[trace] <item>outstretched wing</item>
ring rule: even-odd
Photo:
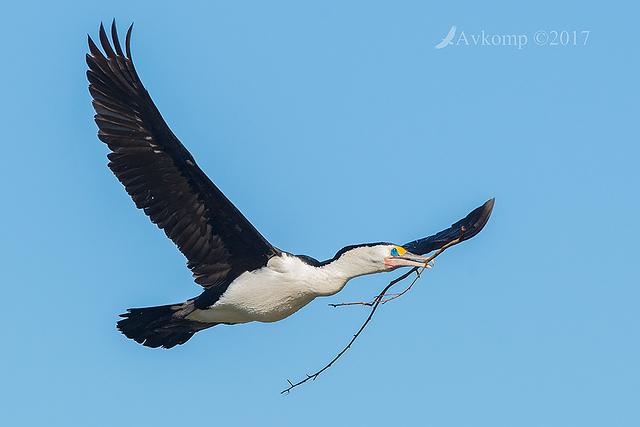
[[[139,79],[131,58],[130,48],[131,26],[126,35],[126,57],[119,42],[114,21],[111,28],[113,48],[101,23],[99,36],[104,55],[89,37],[90,54],[87,54],[89,89],[96,113],[95,120],[99,128],[98,136],[110,149],[108,165],[136,204],[178,247],[185,256],[197,283],[208,289],[229,283],[244,271],[258,268],[277,252],[209,179],[196,164],[193,158],[168,127]]]
[[[441,248],[445,245],[453,241],[462,235],[461,241],[469,239],[479,233],[487,222],[493,209],[495,197],[470,213],[464,218],[454,224],[449,228],[438,233],[432,236],[410,242],[404,245],[403,248],[410,252],[418,255],[422,255]],[[462,232],[464,226],[464,234]]]

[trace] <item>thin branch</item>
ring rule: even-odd
[[[460,237],[446,244],[425,261],[424,264],[417,273],[416,277],[410,285],[403,291],[397,294],[385,294],[385,291],[382,292],[382,297],[386,296],[390,296],[392,297],[381,301],[383,304],[397,298],[409,291],[426,268],[433,268],[435,258],[448,248],[456,244],[461,242],[466,228],[462,227]],[[380,295],[372,301],[368,302],[354,302],[333,304],[329,304],[330,306],[335,307],[354,305],[359,305],[372,306]],[[418,267],[414,267],[413,269],[390,284],[394,284],[401,280],[402,280],[412,273],[418,270]]]
[[[312,375],[309,375],[304,379],[294,384],[289,380],[287,380],[290,385],[291,386],[281,392],[281,394],[289,393],[294,388],[310,380],[314,380],[323,372],[333,365],[351,346],[372,318],[387,290],[396,283],[402,280],[418,269],[418,267],[414,267],[414,268],[402,276],[394,280],[386,286],[384,290],[380,293],[372,303],[373,307],[368,317],[361,327],[342,351],[332,360],[325,366],[323,368]],[[365,305],[369,305],[367,302]]]
[[[408,277],[409,275],[418,270],[418,267],[413,267],[413,268],[401,276],[389,283],[389,284],[373,301],[367,302],[353,302],[347,303],[329,304],[330,306],[335,307],[350,305],[359,305],[372,306],[380,299],[384,297],[386,292],[391,286]],[[386,301],[379,301],[383,303]],[[416,276],[419,277],[420,273]],[[421,268],[424,269],[425,267]]]
[[[292,389],[301,385],[310,380],[314,380],[323,372],[332,366],[352,345],[370,321],[381,302],[383,304],[396,298],[404,294],[410,289],[420,276],[423,271],[427,268],[431,268],[433,264],[433,260],[446,249],[460,242],[464,235],[465,229],[463,226],[459,237],[445,245],[441,248],[425,261],[423,267],[414,267],[406,273],[391,282],[385,287],[381,293],[377,295],[373,301],[367,303],[363,302],[352,303],[330,304],[335,307],[346,305],[361,305],[372,306],[372,310],[363,324],[343,350],[321,369],[312,375],[307,374],[306,378],[294,384],[287,379],[290,386],[281,392],[281,394],[288,394]],[[402,292],[391,297],[385,300],[382,299],[387,296],[386,292],[395,284],[403,280],[414,272],[416,272],[416,276],[410,286]]]

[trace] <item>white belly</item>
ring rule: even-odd
[[[273,322],[286,318],[313,300],[317,296],[282,283],[278,283],[268,280],[264,276],[253,273],[245,273],[232,283],[224,294],[213,306],[203,310],[196,310],[187,316],[188,319],[204,322],[229,323],[244,323],[252,321]]]
[[[244,273],[231,283],[227,290],[213,306],[202,310],[197,309],[188,315],[187,319],[210,323],[244,323],[252,321],[273,322],[281,320],[289,316],[310,302],[316,297],[327,293],[317,291],[315,284],[319,278],[324,279],[320,269],[305,264],[295,257],[285,256],[272,258],[266,266],[259,270]],[[341,280],[340,290],[347,280]]]

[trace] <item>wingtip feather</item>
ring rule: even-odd
[[[130,48],[130,45],[131,35],[134,23],[132,22],[127,31],[125,43],[125,47],[127,56],[127,58],[132,59]]]
[[[116,22],[115,17],[112,22],[111,31],[111,35],[115,50],[118,56],[124,56],[121,47],[117,33],[116,24]]]
[[[102,47],[105,52],[107,58],[112,58],[116,56],[114,51],[113,50],[109,41],[103,24],[101,22],[99,32],[99,36]]]

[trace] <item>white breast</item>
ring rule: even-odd
[[[214,305],[205,310],[196,310],[187,316],[188,319],[204,322],[229,323],[244,323],[252,321],[273,322],[286,318],[310,302],[316,297],[322,295],[328,295],[338,292],[347,282],[348,278],[336,274],[330,269],[308,265],[296,257],[285,254],[271,258],[267,266],[255,271],[244,273],[231,283],[227,290]]]

